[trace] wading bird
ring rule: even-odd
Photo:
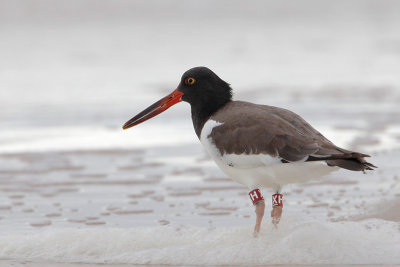
[[[229,84],[224,81],[208,68],[204,67],[195,67],[184,73],[178,86],[172,93],[158,101],[125,123],[122,129],[127,129],[143,122],[163,112],[176,103],[183,101],[188,102],[191,106],[192,120],[196,134],[207,151],[221,169],[225,173],[235,181],[246,186],[251,190],[249,196],[255,206],[256,215],[255,236],[259,233],[265,208],[264,200],[259,188],[266,187],[273,189],[272,202],[273,208],[271,212],[272,222],[277,225],[282,215],[283,201],[281,189],[286,184],[303,182],[321,177],[340,168],[355,171],[364,171],[377,167],[363,159],[370,156],[344,149],[335,145],[297,114],[286,109],[265,105],[259,105],[247,102],[232,100],[232,90]]]

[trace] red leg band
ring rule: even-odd
[[[281,194],[275,194],[273,195],[272,196],[272,204],[273,208],[274,206],[278,206],[283,207],[283,195]]]
[[[250,190],[249,194],[251,201],[252,199],[253,204],[255,204],[260,201],[264,200],[263,195],[262,197],[261,193],[259,189],[255,189],[251,191]]]

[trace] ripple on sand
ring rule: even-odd
[[[32,222],[29,224],[33,227],[43,227],[51,225],[53,223],[49,220],[40,220]]]
[[[112,213],[119,215],[123,215],[140,214],[145,214],[152,213],[155,211],[153,210],[118,210],[120,211],[116,211]]]

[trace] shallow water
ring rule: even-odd
[[[400,152],[381,152],[373,155],[373,162],[380,167],[376,172],[367,174],[339,171],[320,181],[286,187],[284,191],[285,201],[284,216],[277,230],[266,216],[260,237],[255,240],[252,236],[254,213],[245,188],[224,177],[209,159],[205,159],[199,146],[177,146],[173,147],[158,147],[142,150],[116,150],[7,154],[1,156],[1,197],[0,252],[2,258],[41,261],[106,263],[165,264],[232,264],[347,263],[399,263],[400,219],[397,212],[400,206],[399,179],[396,159]],[[268,190],[263,190],[265,197],[273,193]],[[193,159],[187,157],[193,154],[201,156]]]
[[[234,227],[214,229],[196,228],[184,229],[178,232],[171,227],[139,228],[124,229],[114,228],[101,229],[97,228],[48,230],[44,233],[28,236],[12,236],[16,240],[7,249],[9,256],[29,258],[35,260],[53,259],[75,262],[79,254],[79,261],[101,263],[119,263],[189,265],[210,264],[232,265],[287,264],[301,262],[305,264],[360,264],[395,263],[399,261],[399,236],[393,236],[393,231],[398,231],[398,224],[391,222],[374,219],[367,220],[360,223],[348,222],[331,224],[318,222],[313,220],[286,217],[277,231],[271,224],[266,225],[257,240],[251,237],[251,227]]]

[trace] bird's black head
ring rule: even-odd
[[[172,106],[182,101],[190,103],[191,107],[193,124],[197,135],[200,136],[201,129],[208,118],[220,108],[232,100],[232,91],[228,83],[219,78],[216,74],[206,67],[195,67],[185,72],[182,77],[177,89],[165,97],[151,105],[124,124],[123,129],[127,129],[139,124],[163,112]]]
[[[180,84],[178,86],[177,91],[183,93],[181,100],[190,103],[192,114],[192,119],[196,133],[199,137],[202,128],[204,124],[212,114],[216,112],[220,108],[232,100],[232,90],[228,84],[220,78],[212,71],[206,67],[195,67],[185,72],[182,76]]]
[[[201,105],[208,106],[217,104],[222,105],[228,102],[232,99],[232,91],[228,83],[227,83],[220,78],[212,71],[206,67],[197,67],[190,69],[183,74],[179,85],[177,90],[185,94],[182,96],[182,100],[187,102],[194,106]]]

